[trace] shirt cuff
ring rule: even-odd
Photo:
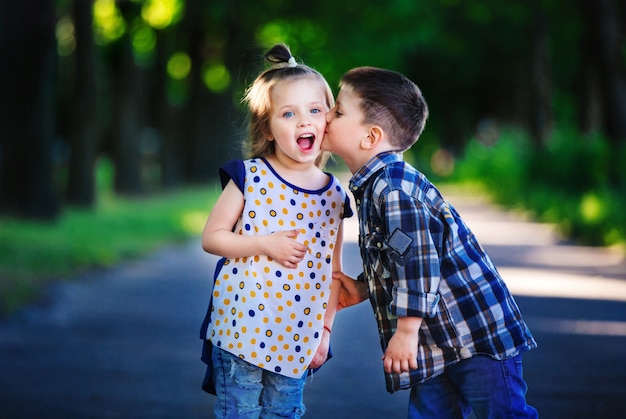
[[[437,308],[440,296],[437,294],[416,292],[405,288],[393,288],[393,298],[390,309],[393,314],[399,317],[410,317],[433,318],[437,313]]]

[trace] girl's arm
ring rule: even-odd
[[[232,231],[240,217],[244,207],[244,196],[234,182],[230,180],[222,192],[209,215],[202,234],[202,246],[205,251],[220,256],[230,258],[236,258],[260,255],[267,255],[287,268],[295,268],[305,255],[307,247],[295,240],[298,234],[298,230],[291,230],[278,232],[268,235],[246,236],[238,234]]]
[[[322,331],[322,339],[314,357],[309,368],[318,368],[326,361],[330,344],[330,336],[332,329],[339,299],[339,295],[341,288],[341,281],[332,279],[331,291],[327,307],[324,317],[324,327]],[[333,254],[333,272],[342,270],[343,225],[343,221],[339,226],[337,233],[337,237]]]

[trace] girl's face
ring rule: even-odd
[[[352,93],[352,91],[343,87],[338,94],[335,106],[326,114],[327,126],[326,131],[322,145],[323,150],[332,152],[340,157],[349,165],[356,159],[360,149],[359,143],[368,135],[367,125],[363,122],[364,116],[359,106],[360,99]]]
[[[284,81],[274,86],[271,95],[272,108],[269,123],[272,139],[275,143],[275,157],[285,163],[314,163],[320,152],[320,146],[325,132],[326,124],[325,114],[328,110],[324,88],[318,80],[309,77],[288,81]]]

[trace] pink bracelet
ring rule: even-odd
[[[324,325],[323,327],[327,332],[328,330],[329,335],[331,332],[331,330],[328,326]]]

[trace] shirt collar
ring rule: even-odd
[[[372,175],[385,166],[394,162],[401,161],[403,156],[401,152],[391,151],[386,151],[377,155],[371,159],[354,174],[350,180],[349,185],[350,190],[354,192],[360,189],[362,189]]]

